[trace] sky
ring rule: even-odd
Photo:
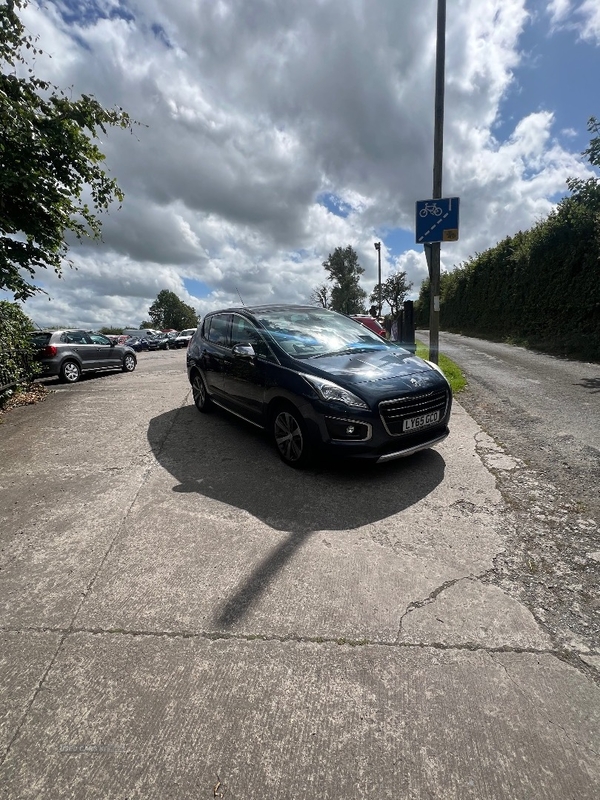
[[[49,271],[39,270],[36,283],[45,291],[24,302],[24,311],[41,327],[138,327],[161,289],[171,290],[200,313],[241,303],[305,303],[327,276],[322,264],[337,247],[353,246],[363,267],[362,286],[370,295],[378,279],[375,243],[381,241],[382,277],[405,270],[415,299],[428,270],[422,247],[415,240],[415,202],[432,196],[434,96],[437,0],[70,0],[32,1],[20,16],[44,53],[29,62],[37,76],[50,80],[73,96],[92,94],[106,107],[122,107],[139,123],[132,133],[114,129],[101,139],[106,169],[125,193],[125,201],[102,216],[102,242],[73,243],[69,254],[78,269],[66,268],[60,281]],[[450,270],[505,238],[544,219],[567,190],[566,179],[595,175],[580,153],[589,144],[588,118],[600,115],[600,1],[588,0],[447,0],[443,197],[460,197],[460,240],[441,244],[442,269]]]

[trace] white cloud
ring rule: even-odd
[[[75,18],[72,3],[60,2],[26,9],[28,30],[40,33],[40,46],[53,57],[38,57],[35,69],[74,93],[93,93],[106,106],[120,105],[142,124],[133,134],[111,130],[102,143],[108,169],[126,192],[123,208],[105,215],[102,246],[75,246],[71,255],[80,268],[61,279],[40,275],[52,298],[28,300],[26,311],[45,322],[67,321],[92,327],[110,323],[139,324],[160,289],[169,288],[202,313],[218,305],[244,302],[307,301],[313,288],[327,277],[321,264],[336,247],[353,244],[365,269],[363,284],[369,294],[377,278],[372,244],[384,229],[414,229],[414,200],[427,197],[431,190],[435,17],[429,5],[406,0],[253,0],[187,0],[183,4],[157,0],[104,0],[84,7],[86,16]],[[461,196],[461,239],[441,251],[447,268],[546,215],[568,176],[586,174],[580,160],[553,140],[553,115],[537,109],[517,122],[507,139],[495,139],[501,106],[514,83],[513,74],[520,62],[519,37],[530,20],[525,0],[455,0],[447,15],[444,194]],[[382,250],[384,274],[401,266],[417,287],[427,271],[422,253],[412,248],[397,258]],[[574,14],[571,2],[556,0],[548,7],[557,25]],[[208,287],[201,298],[189,294],[183,283],[190,278]],[[329,193],[341,200],[336,214],[327,209],[320,198]],[[593,30],[595,4],[585,2],[579,8]]]
[[[585,0],[579,8],[579,14],[583,17],[582,32],[583,38],[588,39],[600,44],[600,5],[597,0]]]
[[[597,0],[585,0],[579,3],[575,3],[571,0],[553,0],[548,6],[548,11],[554,29],[566,28],[576,30],[583,39],[600,44],[600,5]]]
[[[550,16],[552,23],[557,24],[566,19],[572,11],[573,4],[571,0],[551,0],[548,4],[548,8],[547,10]]]

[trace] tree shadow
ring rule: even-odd
[[[576,386],[581,386],[588,390],[592,393],[596,393],[600,392],[600,378],[593,377],[591,378],[583,378],[580,382],[572,384]]]
[[[192,405],[167,412],[150,420],[148,439],[157,460],[179,483],[172,491],[182,493],[197,493],[245,511],[272,528],[290,534],[256,566],[214,616],[217,625],[229,627],[244,616],[282,568],[313,532],[321,530],[350,530],[386,519],[422,500],[440,484],[444,477],[445,461],[435,450],[427,450],[408,458],[381,465],[360,461],[322,460],[311,470],[298,471],[285,466],[263,432],[219,410],[209,415],[200,415]]]

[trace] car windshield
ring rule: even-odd
[[[360,324],[342,315],[323,309],[274,310],[256,311],[255,316],[282,349],[293,357],[302,358],[383,349],[393,346]]]

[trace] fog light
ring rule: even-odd
[[[368,425],[356,421],[350,422],[340,419],[326,417],[325,419],[329,435],[333,441],[363,441],[370,438],[370,430]]]

